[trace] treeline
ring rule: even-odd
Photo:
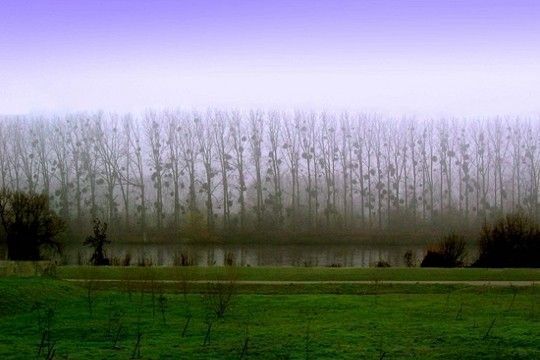
[[[43,117],[3,117],[0,123],[0,185],[4,188],[48,195],[52,206],[72,229],[88,231],[95,217],[110,223],[110,230],[140,240],[188,238],[210,239],[237,234],[361,234],[407,230],[418,235],[422,230],[447,232],[449,227],[473,225],[506,213],[519,211],[539,220],[540,143],[540,122],[536,119],[429,120],[397,119],[361,114],[210,111],[201,113],[163,111],[146,113],[140,116],[98,113]]]

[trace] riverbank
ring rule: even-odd
[[[470,268],[340,268],[318,267],[169,267],[124,267],[118,266],[104,267],[82,266],[61,266],[56,269],[56,275],[62,279],[100,279],[133,280],[221,280],[227,271],[239,281],[400,281],[540,281],[540,269],[492,269]]]

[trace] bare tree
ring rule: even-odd
[[[143,157],[143,153],[142,127],[139,123],[135,123],[126,130],[130,131],[129,140],[129,146],[128,151],[134,155],[131,158],[131,164],[130,168],[134,171],[133,177],[124,180],[129,181],[132,186],[138,188],[139,192],[137,197],[139,204],[137,207],[137,213],[140,219],[140,228],[143,241],[146,241],[147,227],[147,213],[146,196],[145,173],[145,162]]]
[[[181,179],[183,168],[181,156],[182,128],[181,117],[177,114],[167,114],[167,137],[166,141],[167,147],[167,154],[166,167],[169,171],[167,175],[170,179],[172,183],[172,190],[170,194],[173,198],[174,229],[178,229],[180,225],[181,199],[180,197]]]
[[[245,193],[247,189],[246,183],[245,166],[245,148],[247,144],[247,138],[242,122],[241,115],[237,112],[233,112],[231,116],[230,130],[232,141],[232,145],[234,153],[234,165],[238,174],[238,183],[237,187],[238,195],[238,200],[240,207],[240,229],[244,232],[246,225],[246,204]]]
[[[107,215],[108,223],[114,223],[117,217],[118,211],[115,191],[120,182],[119,172],[123,154],[121,150],[123,145],[120,136],[119,122],[116,116],[111,116],[104,121],[102,118],[97,118],[94,124],[95,128],[96,148],[99,159],[99,168],[106,187]]]
[[[265,212],[263,196],[262,171],[262,146],[264,130],[264,123],[262,113],[258,112],[251,112],[249,117],[250,121],[250,133],[249,140],[251,151],[251,153],[255,168],[255,175],[256,201],[255,209],[257,216],[257,225],[261,227],[264,212]]]
[[[181,138],[179,142],[183,164],[183,169],[187,170],[188,178],[188,196],[187,203],[190,216],[198,212],[197,203],[197,197],[196,184],[197,178],[196,171],[196,167],[199,158],[199,154],[196,133],[196,125],[200,120],[195,116],[190,117],[186,116],[183,120],[183,124]]]
[[[195,130],[202,161],[202,163],[205,173],[205,181],[201,187],[206,194],[206,212],[207,226],[210,231],[214,231],[214,217],[213,200],[214,186],[213,179],[215,175],[215,171],[213,167],[214,153],[214,145],[215,143],[212,134],[212,120],[209,115],[200,119],[196,119]]]
[[[53,165],[52,172],[59,182],[59,189],[54,192],[59,201],[60,214],[64,219],[69,220],[70,216],[70,204],[69,200],[70,178],[69,144],[70,140],[68,124],[69,124],[67,120],[57,121],[53,128],[52,140],[53,158]]]
[[[222,208],[223,228],[226,232],[230,226],[230,208],[232,205],[229,183],[229,172],[233,170],[232,163],[233,158],[230,154],[231,150],[231,136],[228,115],[221,112],[215,112],[214,115],[213,130],[214,140],[216,144],[217,155],[219,163],[221,175],[222,199]]]
[[[290,183],[291,199],[290,206],[287,210],[288,214],[291,218],[292,229],[296,231],[299,224],[300,198],[300,181],[299,177],[300,171],[300,146],[301,140],[299,131],[301,126],[300,119],[301,114],[297,113],[294,117],[292,125],[289,119],[285,119],[283,126],[284,126],[284,137],[285,137],[283,146],[289,166],[291,179]]]
[[[273,210],[275,224],[280,227],[283,221],[283,197],[281,179],[281,171],[282,159],[280,143],[281,145],[281,121],[278,113],[270,113],[268,121],[268,129],[269,145],[270,147],[268,161],[267,179],[272,181],[273,193],[270,198],[270,202]]]
[[[164,126],[161,120],[155,112],[147,112],[146,117],[147,122],[146,129],[146,136],[149,148],[149,162],[151,174],[151,179],[156,190],[156,198],[154,203],[154,207],[156,215],[156,225],[158,229],[162,228],[164,216],[163,199],[163,179],[165,172],[165,156],[163,130]]]

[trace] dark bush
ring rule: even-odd
[[[224,265],[227,266],[234,266],[235,262],[235,258],[234,253],[230,252],[228,252],[225,254],[224,261]]]
[[[421,264],[421,267],[459,267],[464,266],[464,262],[466,255],[466,244],[462,236],[459,236],[455,234],[450,234],[439,243],[429,249]]]
[[[416,266],[416,259],[414,254],[412,250],[407,250],[404,255],[404,261],[406,266],[408,267],[412,267]]]
[[[49,206],[48,196],[34,193],[14,192],[4,189],[0,191],[0,219],[6,238],[8,250],[8,257],[13,260],[39,260],[41,257],[41,251],[45,246],[60,251],[60,244],[57,240],[57,236],[64,230],[64,223]]]
[[[482,230],[479,243],[479,259],[472,265],[476,267],[540,267],[540,229],[537,223],[532,219],[522,214],[510,214],[500,219],[493,225],[485,224]]]
[[[375,267],[382,268],[387,268],[392,266],[388,263],[389,262],[383,260],[380,260],[375,263]]]
[[[127,252],[124,257],[122,261],[122,266],[130,266],[131,262],[131,254],[128,252]]]
[[[188,252],[178,251],[173,254],[173,266],[192,266],[196,263],[195,262],[194,258]]]

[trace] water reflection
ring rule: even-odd
[[[345,245],[317,246],[293,245],[149,245],[115,245],[109,247],[107,255],[119,264],[124,264],[128,258],[131,265],[151,264],[156,265],[182,265],[215,266],[231,265],[246,266],[302,266],[369,267],[380,261],[388,262],[392,266],[405,266],[404,253],[411,249],[418,262],[424,256],[424,247],[418,245],[412,246],[380,245],[359,245],[355,246]],[[86,264],[91,256],[91,249],[78,246],[67,246],[64,250],[63,261],[68,264]]]

